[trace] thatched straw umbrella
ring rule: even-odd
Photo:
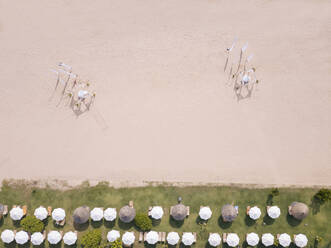
[[[136,213],[135,209],[134,208],[127,205],[123,207],[122,207],[119,212],[119,217],[121,221],[125,223],[129,223],[133,221],[135,217]]]
[[[81,206],[81,207],[76,208],[73,214],[74,223],[78,224],[82,224],[86,223],[89,219],[90,214],[90,210],[89,207],[85,206]]]
[[[172,207],[171,212],[172,213],[170,213],[173,218],[177,221],[183,221],[187,215],[187,210],[186,206],[180,203]]]
[[[309,210],[309,209],[307,205],[303,203],[299,202],[294,202],[290,205],[289,210],[289,214],[295,218],[299,220],[301,220],[308,216]]]
[[[237,215],[237,211],[234,206],[230,204],[227,204],[223,206],[221,212],[223,221],[227,222],[231,222],[234,221],[238,214]]]

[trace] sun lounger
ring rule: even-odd
[[[293,237],[295,241],[296,236],[295,233],[293,236]]]
[[[46,240],[47,234],[46,230],[43,231],[43,236],[44,240]]]
[[[23,212],[23,216],[26,216],[27,214],[27,205],[24,205],[22,208]]]
[[[49,216],[51,216],[52,212],[52,207],[50,206],[47,207],[48,215]]]
[[[139,235],[139,242],[143,242],[144,233],[142,232],[140,232]]]
[[[144,235],[144,241],[146,241],[147,232],[145,232]]]
[[[276,238],[277,236],[277,240],[279,240],[280,234],[277,234]]]
[[[246,210],[246,214],[249,215],[249,212],[251,207],[249,206],[247,206]]]
[[[223,233],[223,238],[222,236],[223,242],[224,243],[228,242],[227,241],[227,233]]]
[[[170,215],[171,215],[173,208],[173,206],[171,206],[170,209]]]
[[[56,223],[58,226],[62,226],[62,228],[65,224],[65,218],[61,221],[56,221]]]
[[[239,206],[234,206],[234,207],[236,210],[237,215],[239,212]]]
[[[186,207],[187,211],[187,216],[186,216],[187,218],[190,214],[190,207],[188,206]]]
[[[153,207],[151,206],[149,206],[148,211],[148,216],[152,215],[151,214],[151,211]]]
[[[129,201],[129,207],[133,208],[133,201],[131,201],[133,200]]]
[[[267,206],[266,209],[267,207],[267,212],[271,206]]]
[[[166,232],[162,232],[162,237],[161,241],[165,243],[166,241]]]
[[[197,235],[196,232],[193,232],[194,239],[194,243],[196,243],[197,239]]]
[[[62,239],[63,235],[63,231],[62,230],[60,231],[59,232],[61,236]]]
[[[290,206],[288,206],[288,211],[290,215],[291,213],[291,211],[292,207]]]
[[[14,233],[15,236],[17,232],[16,230],[13,231]]]
[[[3,214],[4,216],[8,214],[8,205],[4,205],[4,209]]]
[[[162,233],[160,232],[158,232],[158,242],[161,242],[162,240]]]

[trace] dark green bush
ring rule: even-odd
[[[279,194],[279,189],[278,188],[274,188],[271,190],[271,194],[274,198],[274,196],[278,196]]]
[[[142,231],[147,231],[151,230],[152,226],[152,221],[148,216],[147,214],[143,213],[138,213],[135,218],[134,221],[136,226]]]
[[[320,189],[314,196],[314,198],[318,201],[323,204],[324,203],[330,200],[331,200],[331,190],[329,189]]]
[[[82,238],[81,243],[84,248],[98,248],[101,242],[102,237],[101,236],[101,231],[99,230],[91,230],[82,236]]]
[[[21,221],[20,223],[24,231],[31,233],[38,232],[42,232],[44,228],[44,223],[38,219],[34,216],[28,216],[22,220]]]

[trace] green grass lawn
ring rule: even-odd
[[[28,215],[33,215],[34,209],[41,205],[46,207],[50,205],[54,208],[60,207],[66,209],[66,225],[62,228],[64,231],[73,230],[72,213],[75,208],[82,205],[86,205],[90,207],[116,207],[118,211],[131,200],[135,201],[134,206],[137,212],[147,212],[148,206],[158,205],[163,206],[165,213],[160,223],[153,228],[153,230],[166,232],[173,231],[181,232],[186,231],[198,232],[198,240],[194,247],[206,247],[209,232],[227,233],[234,232],[238,234],[241,240],[240,244],[244,246],[245,235],[249,232],[255,232],[260,235],[269,232],[274,234],[286,232],[290,234],[305,233],[309,239],[309,247],[313,247],[315,234],[321,236],[324,240],[318,247],[331,248],[331,202],[327,203],[319,207],[312,204],[312,197],[318,190],[310,189],[281,188],[279,196],[274,197],[273,202],[281,208],[281,216],[273,221],[266,217],[266,203],[270,189],[251,189],[232,187],[210,187],[206,186],[186,187],[156,186],[156,187],[126,188],[114,189],[102,183],[94,187],[89,187],[87,183],[75,189],[64,191],[49,189],[40,189],[24,183],[12,185],[4,184],[0,193],[0,202],[9,206],[9,210],[12,205],[28,205]],[[190,215],[180,226],[169,217],[169,210],[171,206],[176,204],[178,196],[182,196],[184,205],[190,206]],[[288,205],[294,201],[301,201],[310,206],[309,216],[300,223],[288,216],[287,211]],[[103,231],[104,241],[108,230],[113,228],[121,231],[134,230],[138,237],[138,230],[132,225],[122,225],[117,222],[112,225],[91,223],[78,233],[80,237],[88,229],[99,228]],[[224,224],[220,218],[221,208],[225,203],[233,203],[239,206],[239,217],[231,224]],[[197,221],[200,205],[210,206],[213,212],[213,216],[205,226],[199,225]],[[262,215],[258,221],[253,222],[246,217],[246,209],[248,205],[261,207]],[[19,230],[20,226],[15,226],[8,215],[0,224],[1,231],[8,228]],[[50,220],[46,225],[46,230],[54,230],[58,229]],[[138,248],[146,246],[136,243],[133,247]],[[160,244],[155,247],[164,247]],[[1,242],[1,248],[5,245]],[[49,246],[46,241],[45,247]]]

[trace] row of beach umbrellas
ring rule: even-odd
[[[15,240],[16,243],[21,245],[25,244],[29,241],[30,237],[28,233],[24,231],[20,231],[15,234],[14,231],[6,229],[1,234],[1,240],[5,243],[9,244]],[[62,240],[62,236],[60,232],[56,231],[50,231],[47,236],[47,239],[49,243],[53,245],[57,244]],[[76,232],[69,231],[64,234],[63,239],[64,243],[67,245],[71,245],[75,244],[77,240],[77,236]],[[36,232],[31,235],[31,243],[34,245],[41,245],[44,241],[44,236],[41,232]]]

